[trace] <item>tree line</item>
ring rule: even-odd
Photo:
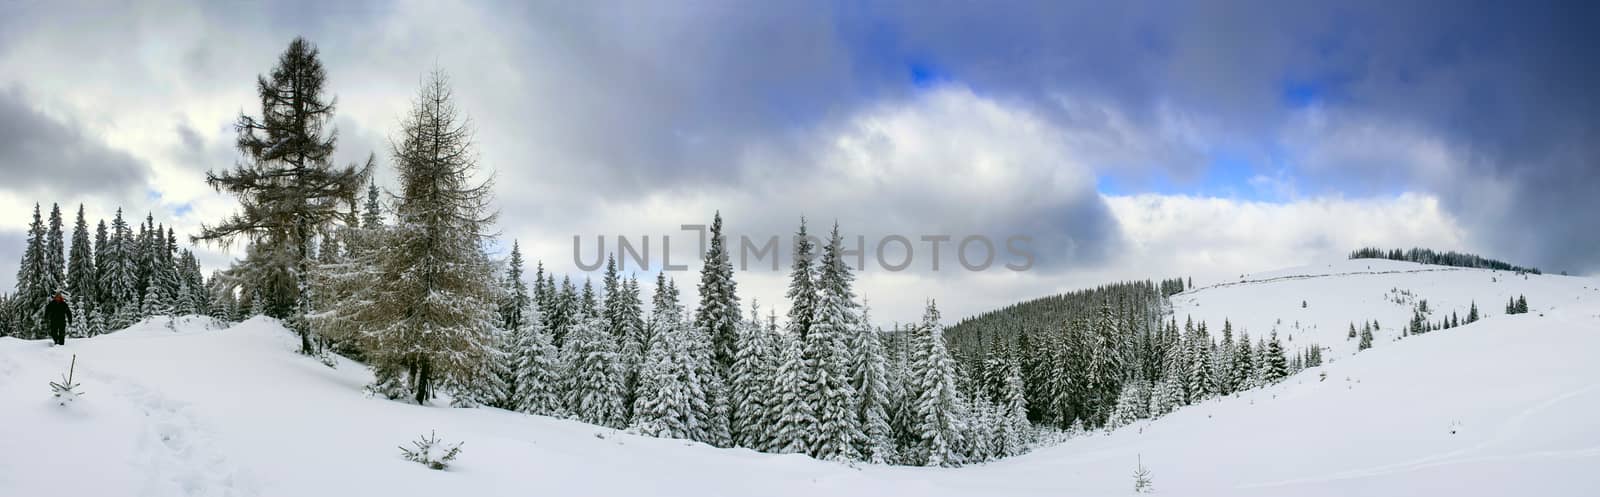
[[[1071,431],[1122,426],[1135,420],[1161,416],[1179,407],[1280,381],[1298,370],[1322,364],[1322,348],[1314,343],[1290,355],[1275,330],[1254,340],[1225,319],[1219,338],[1214,338],[1206,323],[1188,320],[1180,327],[1165,297],[1176,286],[1167,279],[1160,284],[1144,281],[1119,283],[1027,301],[966,319],[951,328],[946,336],[963,373],[963,380],[974,391],[992,390],[1007,381],[995,371],[1020,371],[1030,421]]]
[[[192,251],[179,246],[175,232],[149,215],[135,230],[126,221],[120,208],[109,225],[104,219],[97,222],[92,238],[83,205],[79,205],[68,248],[60,206],[53,203],[47,220],[41,216],[41,207],[36,203],[18,269],[14,294],[0,296],[0,335],[39,340],[47,335],[43,309],[56,293],[63,294],[75,318],[67,332],[74,337],[88,337],[123,328],[147,317],[180,314],[203,314],[210,311],[211,300],[202,271]]]
[[[1349,255],[1349,259],[1364,259],[1371,258],[1413,262],[1425,264],[1510,271],[1521,273],[1542,274],[1538,268],[1518,266],[1499,260],[1482,257],[1478,255],[1451,251],[1439,252],[1424,248],[1414,248],[1403,251],[1399,249],[1386,250],[1373,247],[1357,249]]]

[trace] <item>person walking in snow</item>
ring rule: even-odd
[[[45,315],[51,337],[56,345],[63,345],[66,337],[66,327],[73,319],[71,311],[62,294],[58,290],[45,308]]]

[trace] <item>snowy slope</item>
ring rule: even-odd
[[[258,319],[223,330],[209,330],[202,321],[148,322],[129,330],[52,349],[42,343],[0,338],[0,496],[225,496],[486,495],[628,496],[639,495],[990,495],[1053,496],[1130,494],[1136,456],[1152,469],[1157,492],[1166,495],[1592,495],[1600,485],[1600,374],[1600,292],[1595,279],[1496,273],[1380,261],[1357,261],[1251,276],[1291,278],[1194,290],[1174,299],[1177,309],[1219,324],[1224,314],[1257,334],[1278,320],[1303,322],[1296,339],[1342,345],[1346,322],[1365,318],[1400,325],[1410,309],[1381,300],[1390,287],[1406,288],[1448,309],[1474,299],[1494,317],[1472,325],[1378,345],[1268,388],[1188,407],[1164,418],[1086,437],[989,465],[956,469],[859,467],[627,435],[585,424],[493,410],[414,406],[362,396],[369,374],[352,362],[333,369],[292,353],[297,342],[273,321]],[[466,446],[451,470],[439,473],[402,460],[396,447],[429,430]],[[66,410],[50,403],[47,382],[61,374],[75,352],[86,396]],[[1533,313],[1500,316],[1505,294],[1527,293]],[[1381,274],[1345,274],[1368,262]]]
[[[1376,320],[1382,328],[1374,334],[1375,347],[1398,338],[1402,329],[1411,321],[1415,300],[1426,299],[1431,310],[1428,321],[1436,323],[1453,312],[1464,320],[1475,301],[1481,316],[1501,316],[1508,298],[1527,296],[1532,314],[1585,303],[1600,305],[1600,280],[1552,275],[1519,275],[1513,272],[1439,266],[1378,259],[1344,260],[1310,266],[1242,275],[1234,280],[1208,285],[1172,297],[1174,312],[1181,325],[1186,318],[1207,322],[1211,336],[1219,341],[1224,319],[1232,322],[1236,335],[1243,329],[1255,340],[1275,330],[1291,352],[1314,343],[1327,348],[1331,360],[1357,352],[1357,340],[1347,339],[1349,327]]]

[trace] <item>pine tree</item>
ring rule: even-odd
[[[33,220],[29,226],[22,258],[16,278],[16,291],[12,297],[12,310],[17,327],[17,335],[25,339],[35,339],[45,336],[46,332],[43,321],[43,309],[52,294],[48,265],[49,259],[46,253],[46,231],[41,216],[38,204],[34,208]]]
[[[939,313],[934,303],[930,301],[921,324],[915,332],[919,343],[911,367],[916,382],[914,407],[917,441],[914,447],[917,462],[926,466],[954,466],[960,464],[959,454],[953,449],[960,444],[959,397],[956,386],[955,366],[944,344],[943,327],[939,322]]]
[[[1256,350],[1252,348],[1251,342],[1247,333],[1241,333],[1238,347],[1231,370],[1231,377],[1237,391],[1255,387],[1253,381]]]
[[[620,339],[619,351],[622,355],[624,402],[627,419],[632,420],[634,407],[638,394],[640,370],[645,363],[645,356],[648,351],[650,330],[644,319],[638,282],[635,277],[630,277],[622,286],[622,319],[624,323],[623,335]]]
[[[806,389],[808,382],[802,344],[796,335],[787,335],[782,338],[783,353],[776,376],[775,390],[777,422],[772,432],[771,443],[767,452],[810,454],[811,431],[817,422],[814,410],[806,397]]]
[[[897,458],[893,436],[888,417],[891,400],[891,389],[886,364],[885,353],[880,338],[881,333],[871,324],[868,310],[863,306],[862,314],[851,338],[848,349],[850,356],[850,384],[857,394],[857,424],[863,434],[856,447],[863,460],[878,464],[885,464]]]
[[[675,287],[663,276],[658,276],[658,287],[651,327],[654,331],[638,379],[639,385],[632,424],[635,429],[647,435],[705,441],[709,436],[705,417],[713,411],[699,373],[709,368],[709,338],[700,341],[698,330],[683,321]]]
[[[171,258],[167,249],[166,238],[159,230],[152,230],[153,235],[149,257],[148,279],[142,305],[142,315],[146,317],[173,315],[176,310],[177,294],[179,283],[175,268],[171,262]]]
[[[374,243],[378,278],[359,296],[347,300],[351,308],[342,313],[358,327],[357,339],[378,376],[378,388],[391,397],[406,395],[419,404],[432,399],[436,387],[460,388],[478,381],[499,321],[497,283],[491,262],[482,249],[487,237],[485,229],[496,216],[486,211],[490,194],[487,184],[470,184],[476,170],[469,132],[457,112],[445,76],[436,70],[423,86],[394,150],[401,185],[395,209],[396,224],[384,230],[382,243]]]
[[[504,331],[495,342],[494,360],[491,366],[495,396],[484,403],[491,406],[511,410],[523,410],[526,400],[526,389],[520,380],[525,376],[520,367],[527,354],[523,347],[529,345],[529,339],[523,335],[530,332],[525,314],[530,312],[531,301],[526,284],[522,279],[524,265],[519,244],[513,240],[513,246],[508,259],[499,302],[499,329]]]
[[[1146,417],[1146,413],[1149,403],[1145,398],[1144,390],[1138,382],[1130,382],[1123,387],[1117,396],[1117,400],[1107,424],[1107,429],[1113,429],[1128,425],[1139,419]]]
[[[280,57],[270,76],[258,77],[257,88],[262,106],[260,118],[241,114],[236,125],[238,149],[244,157],[232,170],[207,173],[207,183],[216,190],[237,196],[242,210],[213,225],[203,225],[197,240],[229,243],[241,238],[284,256],[259,258],[246,262],[275,264],[277,272],[289,273],[295,282],[289,295],[279,295],[277,300],[294,302],[288,325],[301,336],[301,353],[314,354],[309,325],[304,319],[313,309],[309,296],[313,264],[310,247],[313,238],[341,216],[340,207],[354,197],[371,172],[372,158],[364,167],[332,165],[336,134],[332,126],[334,102],[323,95],[326,76],[316,48],[303,38],[296,38]],[[446,145],[425,150],[464,150],[466,143],[464,130],[456,129],[453,117],[431,112],[451,120],[434,120],[433,137],[416,133],[424,129],[425,102],[419,102],[417,115],[408,126],[407,147],[396,150],[403,176],[423,152],[422,145]],[[442,78],[435,77],[433,110],[449,108]],[[446,181],[460,171],[441,171],[434,178]],[[480,194],[458,200],[470,203],[480,200]],[[466,161],[466,157],[435,155],[454,161]],[[419,362],[415,367],[419,372],[433,367]],[[471,224],[477,224],[476,216],[469,216]]]
[[[569,334],[566,345],[561,351],[562,361],[567,367],[565,393],[567,410],[578,419],[589,423],[616,428],[623,428],[622,390],[620,364],[613,339],[604,329],[602,318],[580,311]]]
[[[1480,317],[1478,309],[1474,301],[1472,301],[1470,309],[1468,315],[1465,322],[1470,324],[1471,323],[1478,321]]]
[[[810,446],[812,457],[828,460],[854,460],[859,458],[856,448],[858,441],[864,438],[858,420],[856,392],[849,382],[847,339],[854,332],[856,324],[854,295],[850,288],[853,277],[842,259],[842,238],[835,224],[819,266],[815,312],[810,329],[803,341],[810,384],[807,388],[807,401],[812,405],[818,422]]]
[[[691,400],[693,408],[690,429],[691,439],[719,447],[727,447],[732,443],[729,431],[729,410],[725,376],[715,365],[712,336],[706,329],[686,322],[682,329],[680,343],[684,352],[682,362],[689,377],[687,381],[692,390]]]
[[[362,216],[360,225],[364,228],[370,230],[376,229],[383,226],[383,220],[380,202],[380,193],[375,181],[369,178],[369,183],[366,194],[366,200],[363,206]]]
[[[1265,363],[1265,367],[1261,374],[1265,382],[1269,384],[1280,381],[1288,376],[1289,370],[1285,353],[1275,331],[1271,333],[1270,338],[1263,353]]]
[[[1237,386],[1232,377],[1233,357],[1236,353],[1237,348],[1233,336],[1231,321],[1225,319],[1222,340],[1215,348],[1212,358],[1212,368],[1216,394],[1223,395],[1231,394],[1236,390]]]
[[[799,229],[794,239],[794,247],[790,281],[786,294],[791,304],[787,320],[788,333],[798,340],[804,341],[810,331],[817,307],[816,272],[812,265],[814,244],[806,231],[805,221],[802,217]]]
[[[522,312],[524,319],[518,323],[515,335],[518,341],[515,348],[518,410],[533,414],[552,416],[562,415],[564,408],[561,385],[562,372],[559,354],[548,331],[543,328],[538,309],[531,301]]]
[[[107,292],[106,283],[109,271],[111,241],[105,221],[100,219],[97,224],[93,248],[93,266],[94,272],[90,280],[91,286],[86,293],[93,301],[92,307],[98,311],[105,311],[114,306]]]
[[[690,398],[694,393],[687,379],[687,368],[677,360],[682,354],[677,339],[680,333],[675,323],[674,328],[652,342],[638,373],[638,393],[632,411],[631,429],[646,435],[666,438],[689,439],[694,407]],[[657,329],[662,330],[664,325],[657,323]]]
[[[728,378],[730,414],[730,432],[734,446],[763,450],[770,445],[771,433],[776,423],[776,416],[770,413],[776,403],[770,394],[776,383],[776,369],[777,363],[775,337],[768,334],[759,315],[759,305],[752,303],[750,319],[741,322],[734,362]]]
[[[698,290],[701,298],[696,314],[695,325],[711,337],[716,368],[725,375],[732,366],[737,349],[738,324],[741,317],[735,282],[733,278],[733,267],[725,246],[726,240],[722,231],[722,217],[716,212],[711,226],[709,247],[705,253]]]
[[[1212,343],[1203,323],[1194,332],[1190,334],[1187,353],[1190,363],[1189,375],[1187,388],[1190,402],[1198,402],[1214,396],[1217,392],[1215,377],[1215,372],[1212,368],[1211,351]]]
[[[978,463],[988,461],[995,457],[996,435],[996,409],[993,403],[987,396],[975,393],[961,400],[958,419],[961,433],[960,463]]]
[[[998,421],[1001,429],[1000,444],[997,448],[998,453],[1004,457],[1019,455],[1027,451],[1033,440],[1032,427],[1027,416],[1028,411],[1021,368],[1017,360],[1007,358],[1004,362],[1004,382],[1000,390],[998,407],[1003,418]]]
[[[76,305],[75,316],[89,316],[88,311],[94,309],[97,301],[98,287],[94,256],[94,250],[91,246],[89,231],[83,207],[80,203],[74,226],[67,270],[67,289]],[[76,321],[88,321],[86,318]]]
[[[46,236],[45,254],[45,262],[48,278],[45,284],[47,290],[51,293],[68,291],[68,283],[65,270],[66,266],[65,250],[62,215],[58,204],[52,204]]]
[[[1118,326],[1109,302],[1103,300],[1095,318],[1093,331],[1087,337],[1090,341],[1087,379],[1091,404],[1096,422],[1102,422],[1109,413],[1120,390],[1126,362],[1123,354],[1125,349],[1124,334]],[[1203,358],[1196,358],[1196,361],[1204,361],[1209,365],[1209,355]]]

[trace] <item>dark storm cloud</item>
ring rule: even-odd
[[[871,4],[855,20],[885,34],[891,58],[921,57],[981,91],[1022,95],[1044,104],[1057,92],[1104,96],[1145,126],[1158,126],[1164,109],[1176,108],[1198,117],[1191,123],[1212,150],[1227,150],[1266,164],[1285,152],[1272,139],[1303,104],[1314,103],[1347,115],[1383,120],[1441,140],[1459,155],[1450,178],[1426,178],[1385,172],[1409,167],[1394,160],[1354,164],[1332,171],[1300,171],[1314,183],[1340,194],[1388,193],[1407,186],[1436,193],[1469,229],[1474,242],[1502,254],[1545,266],[1594,271],[1600,264],[1600,195],[1600,143],[1596,116],[1600,114],[1600,64],[1594,63],[1600,7],[1591,2],[1357,2],[1044,3],[1009,4],[949,2],[908,14],[922,3]],[[1502,211],[1486,211],[1471,180],[1489,177],[1510,196]],[[1166,160],[1163,173],[1180,177],[1197,169],[1208,154],[1149,157]]]
[[[33,198],[45,202],[67,195],[90,194],[108,194],[120,196],[141,192],[145,187],[149,173],[147,165],[126,153],[112,148],[80,129],[75,122],[57,120],[32,108],[27,95],[20,87],[0,90],[0,176],[6,179],[0,183],[0,189],[25,198]]]

